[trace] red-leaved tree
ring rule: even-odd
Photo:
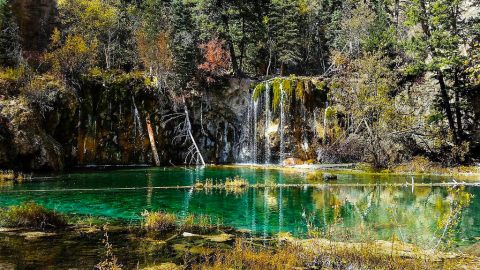
[[[207,79],[208,82],[212,82],[215,81],[214,77],[219,77],[225,75],[228,71],[230,67],[231,62],[231,58],[229,53],[225,46],[225,41],[217,39],[213,39],[206,43],[201,44],[199,47],[202,51],[205,62],[204,62],[198,66],[199,70],[208,74]]]

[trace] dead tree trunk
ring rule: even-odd
[[[148,114],[147,113],[146,120],[147,129],[149,137],[152,150],[152,152],[155,163],[156,166],[160,166],[160,161],[158,153],[156,146],[154,134],[151,124],[150,115]]]
[[[192,133],[192,129],[187,106],[185,99],[183,99],[186,125],[186,129],[193,145],[196,151],[196,153],[202,165],[205,166],[205,162],[198,146],[196,142]]]

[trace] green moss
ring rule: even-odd
[[[276,111],[280,103],[281,97],[281,84],[282,82],[280,78],[276,78],[273,80],[272,89],[273,91],[272,106],[273,111]]]
[[[256,102],[261,95],[266,89],[266,83],[263,83],[263,82],[256,85],[253,94],[253,98]]]
[[[317,90],[321,91],[325,91],[327,88],[327,82],[322,80],[312,79],[311,81],[314,86],[315,86]]]
[[[283,90],[287,97],[291,97],[292,95],[292,84],[293,80],[290,78],[284,78],[282,82]]]
[[[296,84],[295,93],[296,98],[303,101],[304,100],[305,92],[304,82],[302,80],[298,80]]]
[[[330,106],[326,108],[325,112],[325,116],[328,121],[330,121],[334,120],[337,114],[337,111],[335,107]]]

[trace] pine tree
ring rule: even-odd
[[[273,1],[272,4],[269,21],[268,23],[270,27],[270,35],[277,54],[277,60],[280,65],[280,73],[282,76],[285,72],[287,67],[291,67],[297,65],[301,60],[301,51],[300,28],[298,23],[299,13],[295,1],[291,0],[279,0],[277,1]]]
[[[195,44],[197,44],[194,25],[193,24],[193,20],[191,16],[192,12],[191,7],[188,3],[186,4],[181,0],[174,0],[171,5],[172,14],[171,17],[172,30],[171,32],[173,36],[172,41],[172,49],[174,57],[174,66],[180,85],[183,85],[192,79],[194,74],[196,65],[195,62],[197,49]]]
[[[19,32],[19,28],[15,20],[12,10],[12,6],[10,1],[5,1],[7,2],[2,3],[0,9],[0,65],[5,66],[13,66],[17,65],[20,61],[21,53],[21,49]]]

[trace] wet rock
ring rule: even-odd
[[[227,242],[231,241],[234,237],[233,235],[229,234],[222,233],[222,234],[215,235],[203,236],[204,239],[214,242],[219,243]]]
[[[234,237],[233,235],[224,233],[212,235],[201,235],[185,232],[181,235],[184,237],[197,237],[202,238],[209,241],[213,242],[220,243],[231,241]]]

